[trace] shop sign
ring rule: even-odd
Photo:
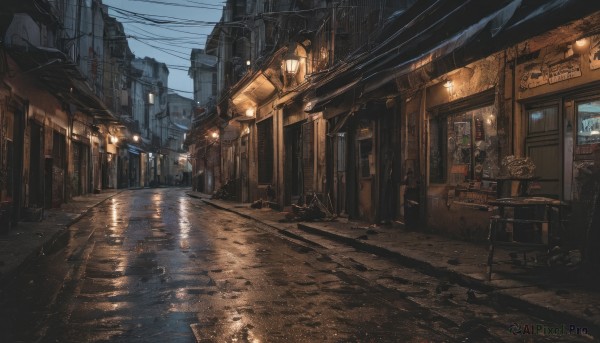
[[[551,84],[581,76],[581,66],[578,58],[573,58],[549,66],[549,77],[548,82]]]
[[[548,83],[549,76],[548,69],[545,65],[540,63],[535,63],[537,64],[532,64],[525,67],[525,71],[521,77],[520,88],[523,90],[534,88]]]
[[[589,58],[590,60],[590,69],[592,70],[599,69],[600,67],[600,36],[596,35],[596,36],[591,37],[590,42],[591,40],[590,47],[591,45]]]

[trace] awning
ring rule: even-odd
[[[587,17],[600,10],[600,1],[578,0],[560,0],[542,1],[538,0],[466,1],[458,4],[441,0],[436,1],[430,0],[415,3],[412,7],[390,19],[381,31],[378,45],[372,48],[367,54],[351,56],[353,58],[337,68],[345,70],[341,73],[334,71],[315,79],[313,83],[317,95],[309,100],[308,112],[318,111],[329,102],[347,93],[356,87],[360,87],[361,93],[356,98],[363,97],[385,85],[400,78],[409,78],[416,73],[417,83],[430,80],[515,44],[549,31],[566,25],[576,19]]]
[[[249,108],[261,104],[274,95],[277,91],[275,86],[262,72],[258,72],[252,79],[248,80],[246,84],[239,91],[234,93],[231,97],[231,101],[236,108],[238,112],[243,113]]]
[[[114,115],[105,104],[93,91],[88,84],[76,65],[72,63],[64,53],[56,49],[30,46],[27,50],[19,47],[13,47],[7,50],[22,70],[23,73],[28,73],[33,75],[40,80],[44,87],[52,94],[61,100],[74,105],[81,111],[90,115],[99,120],[112,121],[118,121]]]
[[[316,97],[307,102],[305,108],[305,112],[312,113],[321,111],[326,104],[340,95],[344,94],[349,90],[353,88],[361,81],[357,79],[344,86],[337,89],[325,95],[320,97]]]

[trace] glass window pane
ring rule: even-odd
[[[540,109],[536,109],[528,111],[528,133],[532,134],[549,132],[558,130],[558,108],[554,106]]]
[[[532,111],[530,112],[529,113],[529,133],[535,133],[544,132],[544,112],[542,111]]]
[[[584,144],[589,144],[600,143],[600,101],[590,101],[592,102],[580,103],[577,106],[577,144],[581,145]]]
[[[449,178],[448,183],[455,184],[461,183],[470,178],[471,172],[472,142],[472,117],[471,113],[461,113],[463,114],[453,115],[448,117],[448,158]]]
[[[558,109],[557,107],[553,107],[545,110],[546,127],[546,131],[554,131],[558,130]]]

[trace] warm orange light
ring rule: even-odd
[[[575,45],[578,47],[584,47],[588,44],[588,40],[585,38],[583,38],[578,40],[575,43]]]

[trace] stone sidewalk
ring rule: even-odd
[[[44,219],[36,222],[20,222],[16,225],[7,233],[0,235],[0,283],[5,281],[17,272],[19,267],[23,265],[27,260],[42,254],[64,234],[68,233],[67,228],[76,222],[92,208],[104,201],[118,194],[125,190],[104,190],[99,194],[91,194],[83,196],[74,197],[69,203],[64,204],[59,208],[45,210],[43,214]]]
[[[199,198],[211,205],[263,223],[275,229],[282,234],[304,241],[312,242],[315,238],[326,238],[347,244],[364,251],[394,259],[403,264],[427,274],[451,280],[480,292],[496,296],[499,301],[528,311],[532,311],[559,324],[588,328],[591,336],[600,337],[600,289],[599,284],[576,278],[566,270],[518,265],[515,259],[509,258],[509,251],[498,248],[496,254],[498,263],[494,268],[492,282],[486,279],[487,245],[467,242],[424,231],[405,229],[402,225],[384,226],[370,226],[366,223],[351,221],[341,218],[332,222],[282,222],[286,214],[266,208],[256,210],[245,204],[211,199],[208,195],[187,190],[189,196]],[[78,220],[93,207],[125,190],[111,190],[76,198],[59,209],[47,210],[44,215],[45,219],[39,222],[21,222],[8,233],[0,236],[0,283],[4,282],[18,271],[25,262],[41,254],[68,232],[67,228]]]
[[[488,248],[487,244],[463,241],[420,230],[408,230],[398,223],[390,226],[374,226],[341,218],[331,222],[306,222],[290,223],[284,221],[285,213],[267,209],[253,209],[249,205],[227,201],[210,199],[209,195],[188,191],[189,196],[201,199],[205,202],[221,209],[230,211],[273,227],[281,233],[309,242],[312,236],[316,235],[350,245],[357,249],[394,259],[403,264],[430,275],[451,280],[480,292],[495,296],[499,302],[529,311],[567,327],[574,325],[579,328],[586,327],[591,336],[600,337],[600,285],[594,281],[575,276],[571,270],[529,265],[523,265],[521,256],[516,257],[511,251],[496,247],[492,280],[487,281],[487,264]]]

